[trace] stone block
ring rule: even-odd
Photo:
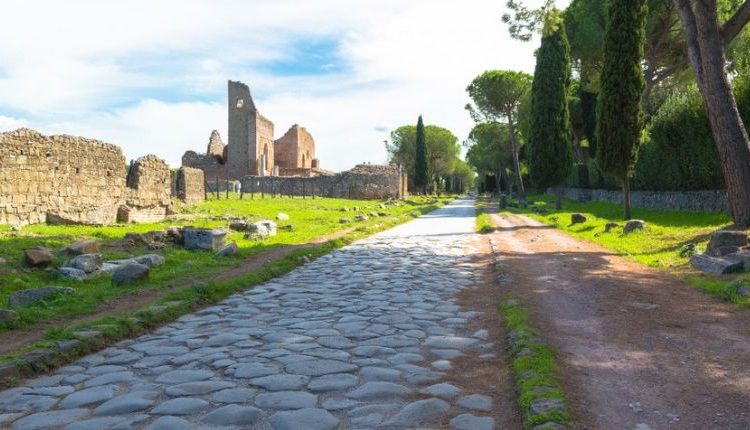
[[[247,231],[246,238],[251,239],[264,239],[270,237],[276,236],[277,232],[277,226],[275,222],[270,220],[263,220],[247,224]]]
[[[97,241],[90,239],[80,239],[67,247],[65,250],[69,255],[74,255],[91,254],[98,253],[98,245]]]
[[[694,254],[690,260],[691,264],[695,269],[712,274],[725,274],[734,273],[742,271],[744,266],[742,261],[739,261],[727,258],[714,257],[704,254]]]
[[[624,227],[623,228],[623,234],[629,234],[635,231],[645,229],[646,225],[647,225],[645,221],[635,219],[637,220],[630,220],[626,222]]]
[[[727,254],[722,254],[722,248],[729,247],[735,247],[738,249],[747,246],[748,236],[744,231],[731,231],[726,230],[722,231],[719,231],[712,234],[705,254],[716,257]]]
[[[198,250],[217,251],[225,245],[226,231],[219,229],[209,229],[187,228],[183,230],[184,245],[186,249]]]
[[[233,242],[220,249],[215,255],[215,257],[222,257],[233,256],[237,255],[238,249],[238,248],[235,242]]]
[[[572,214],[571,215],[571,225],[579,224],[584,223],[588,220],[587,219],[583,214],[579,213],[574,213]]]
[[[101,254],[82,254],[75,257],[71,260],[65,263],[64,266],[65,267],[77,269],[89,274],[101,269],[102,265],[102,258]]]
[[[53,258],[53,254],[49,249],[42,247],[36,247],[38,248],[26,249],[24,252],[24,261],[27,266],[32,267],[39,268],[43,268],[49,266],[52,262]]]
[[[112,281],[115,286],[125,285],[148,279],[149,275],[149,267],[145,265],[137,263],[129,263],[123,265],[114,271],[113,274]]]

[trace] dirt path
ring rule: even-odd
[[[504,256],[510,281],[503,288],[520,297],[529,309],[545,341],[557,350],[560,370],[578,422],[577,428],[603,429],[750,429],[750,310],[721,302],[693,289],[674,277],[618,256],[596,245],[577,240],[561,232],[523,216],[494,217],[499,230],[493,234]]]
[[[131,294],[114,299],[101,304],[96,311],[90,314],[74,318],[56,319],[0,334],[0,354],[10,353],[42,339],[45,333],[51,328],[63,325],[68,327],[105,317],[136,310],[149,305],[174,292],[187,287],[194,281],[207,281],[207,275],[193,274],[187,279],[175,279],[171,287],[159,289],[144,289],[136,291]],[[305,244],[279,246],[252,255],[237,266],[228,268],[223,271],[218,275],[212,274],[209,279],[220,282],[230,280],[255,271],[272,262],[282,259],[296,250],[311,248],[332,240],[339,239],[352,232],[355,228],[348,228],[326,235],[321,236]]]

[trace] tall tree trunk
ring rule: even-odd
[[[630,186],[630,179],[626,177],[623,183],[623,192],[624,214],[624,220],[630,220],[632,217],[631,193]]]
[[[674,0],[680,16],[688,47],[688,56],[695,73],[697,83],[706,105],[709,119],[721,161],[731,210],[734,222],[739,226],[750,226],[750,140],[742,122],[725,69],[726,60],[722,35],[719,29],[716,0]]]
[[[525,200],[525,189],[520,169],[519,152],[519,146],[516,135],[515,130],[515,126],[511,121],[509,124],[509,131],[511,143],[512,153],[515,173],[521,199],[521,200]]]
[[[502,193],[501,180],[501,173],[502,169],[501,168],[497,168],[495,172],[496,190],[498,196]]]
[[[555,203],[556,201],[556,210],[559,210],[558,211],[562,209],[562,204],[563,188],[562,186],[558,186],[554,189],[556,198]]]

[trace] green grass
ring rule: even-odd
[[[19,232],[14,232],[7,226],[0,226],[0,256],[7,260],[7,264],[0,266],[0,307],[5,307],[9,295],[15,291],[47,285],[69,286],[75,288],[76,294],[57,297],[34,306],[16,309],[21,319],[0,325],[0,332],[51,320],[62,321],[74,317],[90,314],[105,302],[146,289],[187,288],[195,280],[207,279],[227,268],[238,265],[249,256],[277,246],[303,244],[323,235],[351,227],[360,232],[381,229],[438,207],[451,198],[415,198],[402,202],[385,202],[319,198],[313,199],[290,198],[240,199],[235,193],[227,200],[210,200],[199,205],[183,208],[183,213],[175,219],[157,223],[102,226],[63,226],[41,225],[26,226]],[[100,249],[105,259],[116,259],[153,252],[163,255],[167,261],[165,265],[152,269],[150,279],[146,282],[125,287],[113,287],[108,276],[82,282],[58,280],[55,273],[22,267],[23,249],[39,246],[50,247],[55,253],[81,237],[96,238],[100,243]],[[149,251],[141,247],[126,250],[111,246],[127,232],[143,233],[172,226],[227,227],[227,217],[242,217],[254,220],[275,218],[280,211],[290,215],[289,221],[279,221],[278,235],[263,241],[245,239],[243,233],[230,231],[226,242],[236,241],[239,248],[239,256],[218,259],[208,252],[192,251],[169,245],[160,251]],[[56,254],[53,266],[60,267],[68,257]],[[353,217],[360,213],[371,215],[367,221],[356,222]],[[352,219],[351,223],[343,224],[338,221],[343,217]],[[381,212],[384,216],[371,216]],[[291,230],[283,229],[290,224]]]
[[[476,220],[475,231],[481,234],[487,234],[491,233],[495,231],[495,227],[490,214],[486,212],[488,204],[486,199],[478,199],[476,203]]]
[[[721,299],[750,307],[750,298],[741,297],[737,292],[739,287],[746,284],[750,286],[750,274],[745,274],[718,277],[706,275],[697,275],[690,269],[689,260],[691,253],[690,248],[694,247],[694,252],[703,252],[712,232],[731,226],[731,219],[728,214],[716,213],[703,213],[633,209],[633,218],[647,221],[647,226],[645,230],[622,235],[622,206],[600,202],[579,203],[565,198],[561,212],[554,209],[554,197],[545,195],[528,196],[529,205],[526,209],[508,208],[509,213],[522,213],[546,224],[551,225],[574,236],[600,245],[614,252],[652,267],[659,268],[680,276],[684,276],[687,282],[698,289]],[[583,213],[587,219],[586,223],[571,225],[571,213]],[[604,232],[607,222],[616,222],[620,225],[608,233]]]
[[[507,297],[500,303],[500,310],[503,316],[506,329],[510,335],[514,339],[511,343],[512,366],[519,394],[519,404],[524,417],[524,425],[527,429],[551,421],[565,426],[570,423],[571,417],[568,411],[552,410],[546,413],[538,415],[531,415],[529,407],[534,400],[540,398],[566,400],[557,375],[557,368],[554,352],[548,347],[540,343],[536,333],[530,324],[528,314],[517,299]]]

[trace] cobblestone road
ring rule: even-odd
[[[0,393],[0,426],[16,429],[60,428],[69,429],[166,429],[221,428],[296,429],[449,427],[477,430],[494,428],[491,398],[462,390],[450,379],[451,361],[462,354],[478,354],[491,361],[485,331],[469,332],[467,321],[476,315],[456,305],[455,293],[476,281],[463,247],[472,237],[475,211],[470,201],[458,201],[438,211],[335,251],[282,277],[232,297],[217,305],[186,316],[154,332],[83,358],[49,376],[27,381],[23,386]]]

